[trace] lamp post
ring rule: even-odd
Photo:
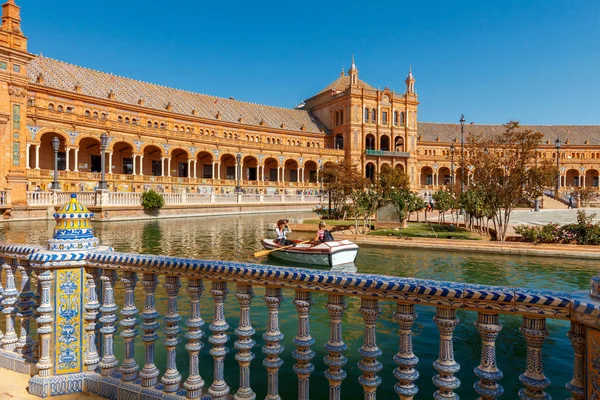
[[[320,185],[319,196],[319,203],[322,205],[323,183],[323,165],[320,165],[319,170]]]
[[[51,142],[54,154],[54,174],[52,186],[51,185],[52,190],[60,190],[60,186],[58,180],[58,154],[60,143],[60,139],[59,141],[58,137],[54,137]]]
[[[465,177],[464,170],[465,169],[464,162],[464,125],[465,121],[464,114],[461,114],[460,122],[461,126],[461,156],[460,160],[461,164],[461,197],[462,197],[464,190],[464,181]],[[464,214],[464,209],[461,204],[460,214]]]
[[[451,190],[454,196],[454,156],[455,148],[454,144],[451,144],[450,148],[451,164],[451,176],[450,178]]]
[[[100,137],[101,141],[101,180],[99,181],[98,190],[107,190],[108,188],[107,183],[105,177],[106,172],[105,171],[106,168],[105,163],[105,155],[108,143],[108,136],[106,133],[102,133]]]
[[[236,156],[237,179],[235,191],[238,194],[242,192],[240,180],[241,180],[241,161],[242,155],[238,153]]]
[[[560,165],[559,166],[560,160],[560,153],[561,143],[560,139],[557,138],[555,142],[556,153],[557,169],[557,173],[556,190],[555,197],[558,201],[559,196],[559,192],[561,184]]]
[[[539,198],[537,195],[536,198],[534,200],[534,210],[535,212],[539,212]],[[535,153],[535,164],[536,172],[537,174],[538,160],[538,151],[536,146]]]

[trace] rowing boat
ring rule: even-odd
[[[299,244],[297,246],[271,252],[270,255],[280,259],[301,264],[309,264],[327,266],[331,267],[343,264],[352,263],[356,258],[359,249],[358,245],[348,240],[343,240],[319,243],[301,243],[297,240],[292,241]],[[264,248],[268,250],[285,247],[277,243],[273,239],[264,239],[260,242]]]

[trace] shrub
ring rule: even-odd
[[[592,222],[595,214],[588,216],[584,210],[579,210],[577,214],[577,223],[569,224],[562,227],[555,223],[551,223],[541,226],[529,226],[523,225],[515,227],[515,232],[521,235],[524,241],[534,243],[561,243],[565,244],[576,243],[582,245],[596,245],[600,244],[600,224]]]
[[[156,210],[162,208],[164,205],[164,199],[162,195],[158,193],[153,190],[148,191],[143,193],[141,197],[141,204],[144,209]]]

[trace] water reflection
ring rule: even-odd
[[[459,281],[495,285],[531,287],[569,292],[587,288],[590,277],[598,273],[597,263],[593,261],[523,257],[367,247],[362,246],[355,265],[335,267],[339,272],[358,272],[428,279]],[[266,224],[285,216],[269,214],[233,217],[172,219],[156,221],[130,221],[93,225],[102,244],[114,247],[116,251],[167,255],[195,258],[245,261],[284,265],[283,261],[271,258],[253,259],[253,252],[260,249],[260,239],[273,234],[266,231]],[[498,340],[498,364],[506,376],[502,381],[507,398],[516,398],[520,385],[517,377],[525,370],[526,345],[519,331],[521,318],[503,315],[499,318],[504,326]],[[546,373],[553,383],[548,392],[557,399],[569,396],[563,385],[571,379],[573,354],[567,337],[568,321],[549,320],[550,335],[544,346]],[[435,373],[430,364],[438,357],[438,329],[432,321],[435,311],[433,307],[416,306],[419,316],[415,326],[414,351],[421,360],[418,368],[421,376],[417,382],[420,392],[417,398],[430,398],[434,390],[431,379]],[[480,339],[473,325],[477,317],[473,312],[459,311],[460,324],[456,330],[455,352],[462,369],[457,375],[463,384],[456,392],[463,398],[475,398],[472,386],[475,381],[473,371],[480,359]],[[348,345],[346,370],[348,374],[342,388],[344,399],[362,399],[362,389],[358,382],[360,372],[356,366],[363,335],[359,299],[349,297],[344,320],[344,339]],[[377,392],[381,398],[397,398],[393,386],[396,381],[392,374],[394,368],[393,355],[398,351],[397,326],[392,319],[396,306],[391,302],[382,302],[382,315],[377,325],[377,340],[384,354],[379,358],[385,367],[380,375],[384,381]],[[310,390],[313,398],[323,398],[327,390],[327,380],[322,376],[327,367],[323,362],[324,346],[329,334],[329,317],[325,309],[326,296],[316,292],[314,296],[315,303],[311,311],[311,334],[316,338],[314,364],[316,368],[311,381]],[[295,382],[281,385],[282,398],[297,398],[296,376],[291,367],[296,362],[291,356],[297,325],[296,310],[292,303],[293,291],[286,289],[280,315],[285,348],[280,383]],[[262,335],[267,323],[263,288],[255,288],[256,295],[251,310],[252,324],[256,328],[252,381],[259,398],[265,396],[266,371],[262,366]],[[44,221],[0,224],[0,239],[18,243],[44,244],[52,233],[53,223]],[[232,346],[236,338],[234,330],[238,323],[238,304],[233,294],[236,285],[230,285],[225,307],[227,321],[230,325],[228,346],[231,350],[226,358],[226,379],[236,389],[239,376]],[[212,380],[212,359],[208,353],[210,346],[205,337],[200,359],[200,371],[208,386]],[[213,313],[209,286],[202,296],[201,311],[206,323],[204,329],[206,337],[211,334],[207,328]],[[183,317],[182,332],[188,330],[183,323],[190,312],[184,280],[179,299],[179,314]],[[177,361],[184,380],[187,376],[188,354],[182,344],[177,350]],[[157,309],[164,317],[166,309],[166,294],[160,285],[157,291]],[[161,339],[156,347],[158,364],[164,373],[166,353]],[[135,359],[143,365],[144,348],[139,327]],[[144,294],[139,282],[135,291],[136,306],[143,311]],[[120,307],[123,303],[122,284],[117,283],[116,302]],[[123,357],[122,340],[117,335],[117,357]],[[305,238],[307,234],[295,233],[294,238]],[[161,319],[161,330],[165,327]],[[305,215],[292,215],[299,218]]]

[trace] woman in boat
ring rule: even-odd
[[[319,228],[313,240],[316,244],[334,241],[334,239],[329,230],[326,229],[326,225],[324,221],[320,221],[318,225]]]
[[[287,220],[279,220],[276,227],[275,231],[277,236],[275,242],[284,246],[295,245],[295,243],[287,239],[286,235],[291,232],[287,224]]]

